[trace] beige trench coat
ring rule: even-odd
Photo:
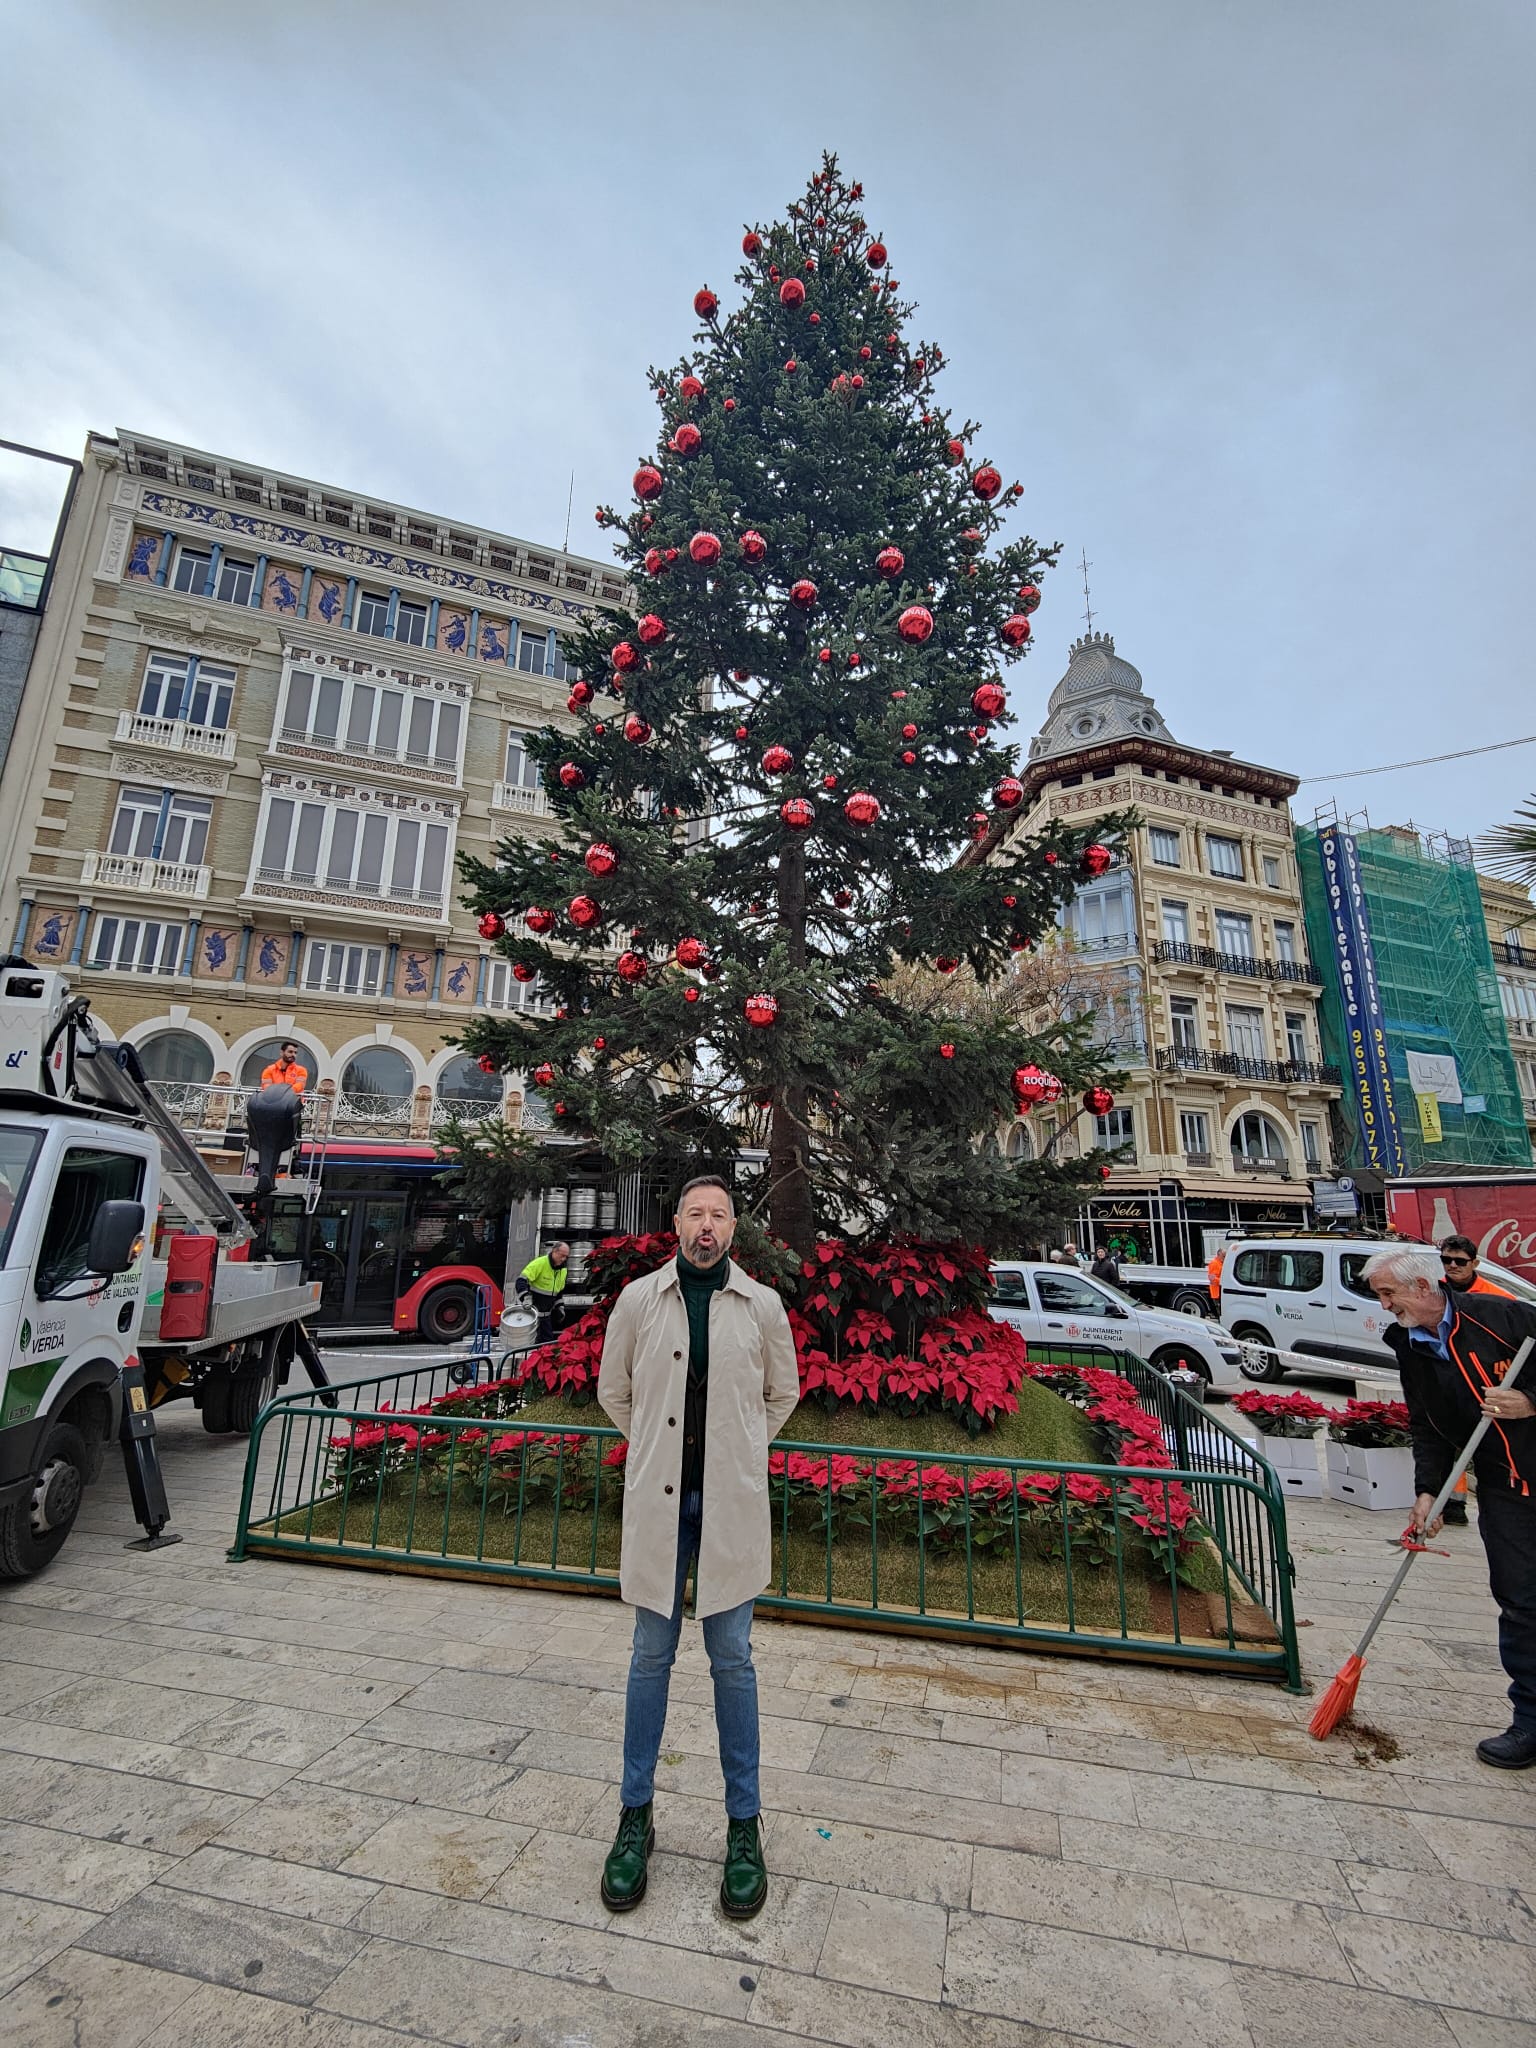
[[[786,1312],[780,1297],[731,1265],[724,1286],[711,1298],[702,1526],[697,1574],[697,1615],[702,1618],[756,1598],[771,1578],[771,1526],[767,1470],[768,1446],[799,1401],[798,1369]],[[621,1594],[626,1603],[668,1615],[674,1601],[689,1327],[675,1261],[625,1286],[607,1324],[597,1398],[611,1421],[627,1438],[621,1559]]]

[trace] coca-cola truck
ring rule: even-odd
[[[1388,1223],[1403,1235],[1436,1245],[1452,1234],[1466,1235],[1477,1245],[1480,1257],[1509,1269],[1536,1283],[1536,1172],[1470,1168],[1456,1173],[1425,1173],[1387,1186]]]

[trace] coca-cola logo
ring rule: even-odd
[[[1520,1218],[1508,1217],[1498,1221],[1485,1232],[1479,1244],[1479,1258],[1492,1258],[1498,1264],[1536,1266],[1536,1229],[1524,1232]]]

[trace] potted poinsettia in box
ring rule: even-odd
[[[1413,1459],[1407,1407],[1401,1402],[1353,1399],[1329,1417],[1326,1451],[1329,1498],[1372,1510],[1400,1512],[1411,1507],[1415,1496]]]
[[[1300,1497],[1321,1499],[1323,1491],[1317,1456],[1316,1433],[1330,1411],[1321,1403],[1304,1393],[1266,1394],[1254,1390],[1235,1396],[1230,1405],[1253,1425],[1261,1441],[1262,1452],[1276,1472],[1285,1493]]]

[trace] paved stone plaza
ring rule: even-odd
[[[1536,1774],[1500,1776],[1474,1762],[1472,1742],[1508,1720],[1476,1530],[1449,1531],[1453,1560],[1422,1559],[1370,1662],[1358,1709],[1384,1740],[1309,1740],[1310,1701],[1235,1681],[762,1622],[758,1625],[770,1903],[754,1923],[728,1924],[714,1905],[724,1833],[708,1678],[696,1627],[685,1634],[665,1748],[649,1898],[624,1921],[599,1906],[597,1876],[614,1821],[628,1627],[622,1607],[595,1599],[273,1562],[227,1563],[244,1449],[176,1409],[161,1430],[180,1547],[140,1557],[120,1472],[110,1469],[58,1564],[0,1595],[1,2040],[31,2048],[366,2048],[426,2039],[476,2048],[833,2042],[848,2048],[1061,2048],[1073,2041],[1184,2048],[1536,2048]],[[1315,1686],[1333,1675],[1390,1568],[1391,1521],[1323,1503],[1294,1512],[1304,1656]]]

